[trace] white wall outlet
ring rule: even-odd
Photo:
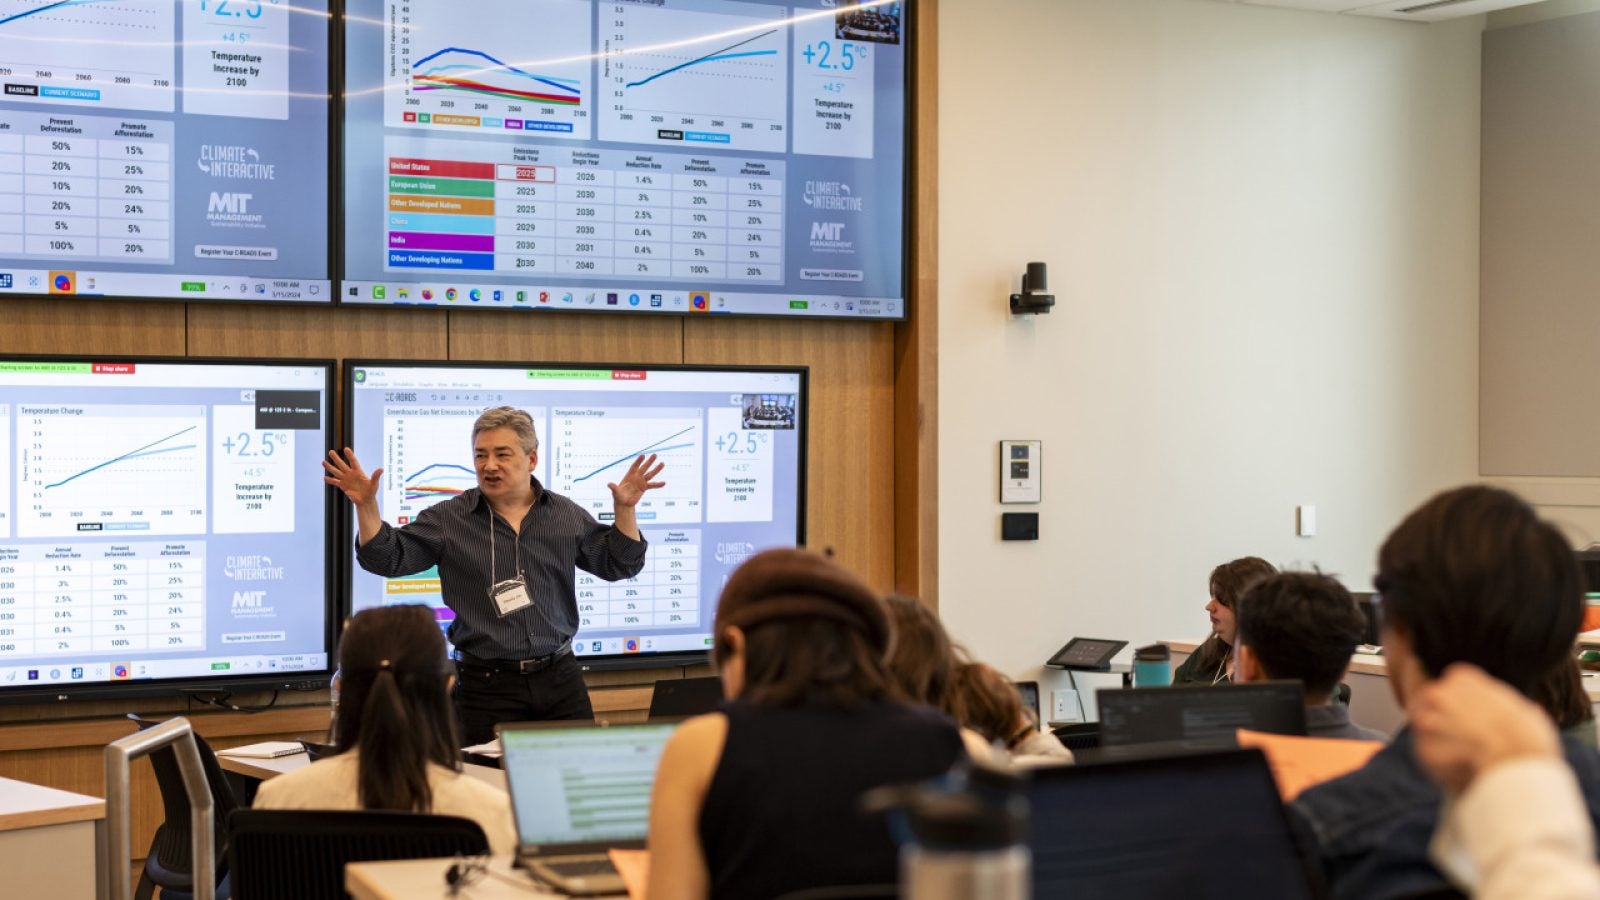
[[[1052,692],[1052,702],[1050,718],[1050,722],[1078,722],[1082,720],[1079,708],[1077,691],[1072,689],[1059,689]]]

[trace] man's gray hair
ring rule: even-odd
[[[474,423],[472,434],[474,442],[480,433],[502,427],[511,429],[516,434],[524,452],[532,453],[538,449],[538,440],[532,418],[527,412],[510,406],[502,406],[485,410]]]

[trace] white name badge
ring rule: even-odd
[[[496,583],[488,592],[496,605],[498,613],[502,618],[532,605],[533,600],[524,581],[520,577]]]

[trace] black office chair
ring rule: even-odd
[[[485,834],[477,823],[461,817],[390,811],[327,811],[242,809],[234,812],[229,821],[231,839],[228,854],[234,900],[302,900],[306,898],[344,898],[345,864],[353,862],[487,854],[489,847]]]
[[[193,896],[193,881],[191,849],[192,835],[189,800],[174,750],[169,746],[148,754],[161,795],[165,818],[153,837],[135,893],[135,900],[150,900],[156,888],[161,888],[161,897],[176,900]],[[228,841],[226,819],[240,804],[211,746],[196,732],[194,738],[213,800],[217,896],[221,900],[229,898],[229,881],[225,855]],[[128,717],[143,731],[159,723],[130,713]]]

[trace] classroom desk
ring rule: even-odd
[[[1379,654],[1357,654],[1353,656],[1345,681],[1352,689],[1351,706],[1352,720],[1359,724],[1384,731],[1392,735],[1404,725],[1404,715],[1394,698],[1389,682],[1385,658]],[[1174,669],[1196,649],[1200,641],[1161,641],[1173,651],[1173,665]],[[1600,719],[1600,673],[1586,673],[1584,677],[1584,688]]]
[[[6,896],[50,898],[93,898],[106,896],[107,885],[100,882],[98,869],[99,851],[105,840],[105,800],[4,778],[0,778],[0,867]]]
[[[264,781],[294,771],[310,764],[309,756],[304,752],[270,759],[235,757],[218,752],[217,757],[223,770]],[[463,765],[463,773],[502,790],[507,790],[505,774],[502,769],[468,763]]]
[[[525,874],[511,867],[509,858],[500,857],[489,860],[489,872],[474,884],[452,895],[443,875],[455,860],[448,858],[356,863],[346,866],[345,889],[357,900],[448,900],[451,896],[473,900],[524,900],[537,897],[553,898],[566,896],[545,890]]]

